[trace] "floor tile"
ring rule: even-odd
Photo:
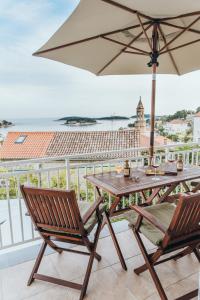
[[[52,285],[45,282],[37,281],[33,282],[31,286],[27,287],[27,282],[33,267],[33,261],[25,263],[9,268],[0,271],[1,280],[2,284],[2,292],[4,300],[20,300],[28,297],[52,287]],[[59,275],[54,267],[48,256],[43,259],[39,272],[47,275],[52,276],[58,277]]]
[[[160,300],[160,298],[148,270],[138,276],[133,271],[133,269],[143,264],[144,260],[141,254],[131,230],[122,232],[118,233],[117,237],[127,264],[128,270],[124,271],[122,268],[111,238],[110,236],[106,237],[100,239],[97,251],[102,257],[102,261],[98,262],[95,260],[87,291],[86,300]],[[34,261],[30,261],[10,268],[0,270],[0,300],[47,300],[51,299],[60,300],[78,300],[80,295],[79,291],[46,283],[40,281],[36,281],[28,288],[26,284],[32,269]],[[156,266],[156,270],[169,300],[173,299],[189,292],[198,287],[199,273],[199,264],[193,255],[188,255],[176,261],[172,261]],[[89,257],[66,252],[64,252],[60,255],[56,253],[45,256],[42,262],[39,272],[51,276],[82,283],[85,273]],[[154,246],[144,239],[145,246],[152,252]],[[84,250],[80,247],[76,247],[77,250]]]
[[[145,299],[156,291],[155,287],[151,280],[151,278],[145,278],[142,273],[140,276],[136,275],[133,271],[134,268],[144,263],[144,261],[141,255],[131,258],[126,261],[128,269],[129,270],[125,271],[122,269],[120,264],[113,265],[112,268],[116,273],[118,278],[118,282],[121,286],[126,288],[134,295],[136,299],[141,300]]]

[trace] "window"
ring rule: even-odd
[[[22,135],[20,136],[19,136],[15,142],[16,144],[20,144],[24,143],[25,140],[27,136],[26,135]]]

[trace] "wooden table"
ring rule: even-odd
[[[101,189],[109,193],[115,197],[115,199],[110,208],[108,213],[110,217],[123,212],[123,209],[116,211],[116,207],[120,202],[123,197],[127,197],[131,194],[138,192],[141,194],[147,205],[152,203],[155,197],[159,196],[159,203],[163,202],[175,189],[178,185],[182,184],[186,192],[190,191],[187,181],[195,180],[200,178],[200,167],[190,167],[174,176],[158,176],[160,180],[152,180],[152,176],[147,176],[145,173],[145,168],[141,168],[138,170],[132,173],[132,176],[139,176],[140,180],[141,181],[137,182],[130,178],[120,177],[116,177],[116,172],[110,172],[93,175],[84,176],[85,178],[95,186],[98,193],[101,196],[100,188]],[[176,300],[183,300],[190,299],[198,295],[198,290],[194,290],[186,295],[179,298]],[[190,253],[192,249],[188,248],[181,253],[180,252],[180,257],[181,257]],[[152,190],[151,196],[147,197],[144,193],[148,190]],[[193,189],[196,191],[200,188],[200,183]],[[160,192],[165,187],[165,191],[161,197]],[[123,259],[120,259],[122,264],[123,266]],[[117,245],[118,245],[118,241],[114,241]],[[120,249],[119,246],[115,249]],[[111,229],[109,228],[112,233]]]
[[[116,176],[116,172],[110,172],[85,176],[85,178],[95,186],[97,191],[100,196],[101,194],[100,189],[104,190],[114,196],[115,199],[110,208],[109,211],[110,216],[121,213],[124,210],[116,211],[116,208],[120,202],[123,197],[128,197],[129,195],[137,192],[141,194],[146,203],[147,204],[151,204],[155,197],[159,196],[159,202],[163,202],[175,189],[178,185],[182,184],[187,192],[191,191],[190,190],[186,182],[200,178],[200,167],[190,167],[174,176],[158,176],[160,180],[153,180],[152,176],[147,176],[145,173],[145,168],[140,168],[132,172],[132,176],[139,176],[140,180],[139,182],[135,182],[135,180],[131,178],[119,177]],[[144,192],[149,190],[153,191],[149,197],[147,197]],[[160,191],[165,188],[164,194],[160,197]]]

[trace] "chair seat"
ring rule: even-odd
[[[90,218],[84,226],[84,227],[87,232],[91,232],[93,228],[94,228],[98,221],[97,216],[95,211]],[[81,216],[82,218],[84,215],[89,209],[91,205],[91,204],[85,201],[77,201],[79,208]],[[103,203],[99,205],[99,210],[101,215],[106,209],[106,204],[103,204]]]
[[[162,224],[167,228],[169,227],[171,221],[176,208],[177,207],[173,204],[169,203],[160,203],[162,204],[151,205],[153,206],[144,207],[143,209],[147,211],[151,214]],[[155,245],[160,246],[164,237],[164,233],[162,232],[152,224],[145,219],[144,218],[140,227],[140,232]],[[129,222],[129,226],[134,227],[136,223],[138,216],[137,211],[136,213],[133,209],[125,214],[125,216]]]

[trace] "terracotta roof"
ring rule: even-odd
[[[54,133],[52,132],[9,132],[0,150],[0,158],[3,159],[20,159],[35,158],[39,158],[45,156],[48,146],[53,137]],[[24,141],[21,143],[17,143],[18,139],[24,137]]]
[[[155,136],[155,146],[161,146],[171,143],[171,139],[170,141],[168,138],[161,136]],[[143,134],[141,134],[140,139],[140,147],[148,147],[150,143],[150,136]]]
[[[49,146],[47,150],[46,155],[50,157],[56,156],[69,155],[82,154],[100,152],[116,150],[120,150],[138,147],[139,145],[139,131],[133,130],[118,130],[116,131],[101,131],[79,132],[56,132],[52,141]],[[108,157],[117,157],[114,155],[100,155],[101,158]]]
[[[128,149],[131,148],[139,147],[140,143],[140,134],[138,130],[119,130],[117,131],[112,131],[70,132],[9,132],[0,151],[0,155],[1,159],[18,159],[60,156],[91,153],[107,151]],[[109,157],[116,157],[116,155],[100,155],[100,158]],[[23,137],[26,137],[22,143],[16,143],[20,137],[23,141]]]
[[[187,121],[180,119],[175,119],[169,122],[171,124],[187,124]]]
[[[98,152],[117,150],[121,150],[139,147],[148,147],[150,139],[148,131],[146,134],[141,133],[137,130],[120,130],[116,131],[95,131],[87,132],[89,131],[75,132],[9,132],[0,150],[0,159],[25,159],[47,157],[55,157],[80,154],[83,154],[83,158],[86,158],[84,154],[92,154]],[[92,157],[96,159],[120,157],[121,154],[102,154],[96,155]],[[161,136],[155,136],[155,146],[166,145],[166,138]],[[132,156],[133,153],[123,151],[123,158],[124,157]]]

